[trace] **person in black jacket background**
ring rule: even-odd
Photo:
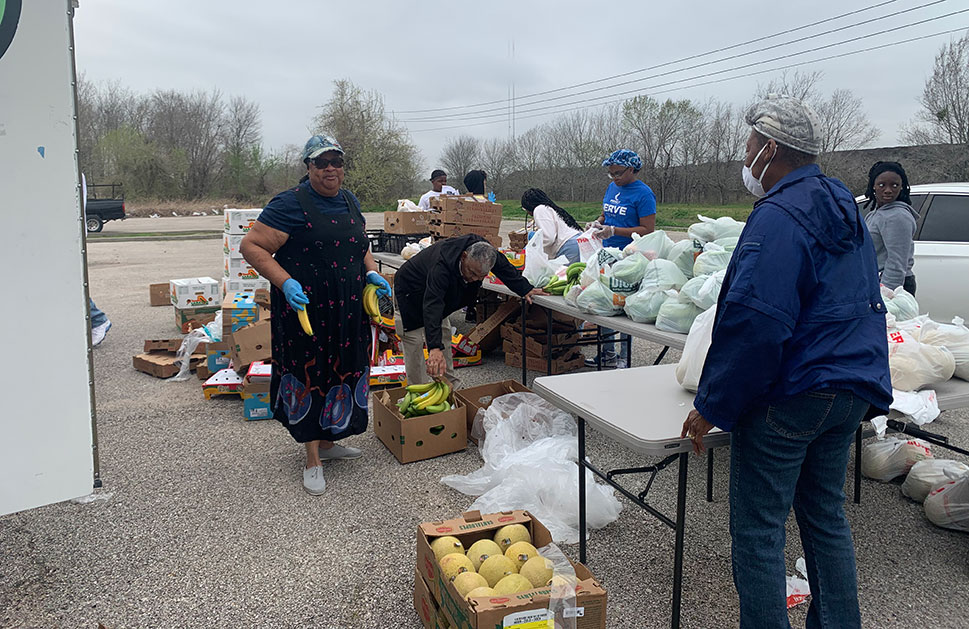
[[[398,334],[402,340],[408,384],[420,384],[445,374],[456,383],[451,352],[451,327],[447,316],[463,307],[472,307],[476,303],[478,291],[489,272],[493,272],[511,291],[531,302],[531,295],[545,293],[533,287],[509,261],[481,236],[470,234],[439,241],[417,254],[401,266],[394,278],[398,316],[395,322]],[[423,346],[426,341],[428,357],[425,365]]]

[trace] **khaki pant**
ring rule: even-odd
[[[432,381],[427,372],[424,354],[425,338],[425,328],[420,328],[404,332],[401,317],[395,316],[395,323],[396,331],[402,342],[406,374],[408,384],[422,384]],[[445,317],[441,323],[441,342],[443,346],[443,353],[446,363],[446,376],[457,390],[460,379],[455,375],[451,341],[451,327],[449,318]]]

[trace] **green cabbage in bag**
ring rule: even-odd
[[[650,260],[640,252],[634,250],[622,260],[613,264],[610,271],[613,278],[629,284],[638,286],[642,279]]]
[[[663,303],[657,315],[656,324],[657,329],[676,333],[687,334],[696,318],[703,311],[687,297],[680,293],[676,297],[672,297]]]
[[[671,249],[666,259],[673,262],[685,276],[688,279],[693,277],[693,268],[696,251],[692,239],[685,239],[675,243]]]

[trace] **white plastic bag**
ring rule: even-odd
[[[613,316],[622,314],[626,296],[612,292],[602,281],[598,281],[583,289],[576,299],[576,307],[585,312],[605,316]]]
[[[938,526],[961,531],[969,531],[969,474],[961,474],[948,469],[945,473],[950,480],[932,490],[924,500],[924,508],[927,518]]]
[[[622,259],[622,252],[617,248],[608,247],[610,248],[601,248],[586,262],[586,266],[580,276],[580,286],[585,288],[595,282],[599,282],[599,276],[604,273],[615,263]]]
[[[632,235],[632,242],[627,245],[623,250],[623,255],[628,256],[635,252],[639,252],[644,254],[650,251],[655,253],[654,259],[667,257],[674,244],[663,230],[657,230],[642,236],[635,234]]]
[[[963,318],[955,317],[950,324],[941,324],[930,320],[932,325],[924,326],[920,339],[922,343],[934,346],[943,346],[953,355],[955,366],[954,376],[964,380],[969,380],[969,328],[965,327]]]
[[[408,199],[398,199],[397,212],[413,212],[422,211],[419,206],[418,206]]]
[[[733,252],[723,250],[721,251],[705,251],[698,256],[694,263],[693,273],[694,277],[702,275],[711,275],[721,270],[726,270]]]
[[[694,321],[702,311],[687,297],[680,293],[664,302],[658,313],[655,325],[657,329],[665,331],[684,334],[688,333]]]
[[[547,526],[556,542],[573,543],[578,542],[578,480],[575,463],[578,457],[577,428],[573,418],[534,393],[512,393],[495,398],[487,409],[480,411],[474,422],[484,429],[485,439],[479,450],[484,463],[481,468],[465,476],[453,475],[442,478],[441,482],[465,494],[480,496],[469,508],[488,513],[513,509],[526,509],[533,513]],[[590,528],[600,528],[618,518],[621,505],[609,487],[595,483],[594,475],[588,474],[586,483],[588,524]]]
[[[939,416],[940,411],[935,390],[909,391],[901,391],[893,388],[893,400],[889,408],[898,411],[911,418],[912,422],[920,426],[931,422]]]
[[[589,229],[578,236],[577,241],[580,257],[580,261],[587,262],[602,248],[602,241],[594,236],[594,229]]]
[[[707,277],[697,293],[694,303],[703,310],[707,310],[715,306],[718,300],[722,285],[727,270],[721,270]]]
[[[643,252],[635,250],[629,252],[628,247],[624,258],[612,265],[610,270],[611,276],[629,284],[638,286],[642,280],[646,269],[650,261]]]
[[[955,370],[955,359],[948,349],[920,343],[907,333],[900,330],[888,331],[889,363],[893,388],[904,391],[914,391],[926,386],[944,382],[951,378]]]
[[[667,259],[675,264],[678,268],[688,279],[693,276],[693,268],[697,252],[691,239],[685,239],[675,243],[669,253]]]
[[[702,243],[713,242],[719,239],[730,237],[739,237],[746,223],[737,221],[730,217],[720,217],[716,219],[712,219],[698,214],[699,223],[692,224],[688,229],[688,236],[692,239],[700,240]]]
[[[624,311],[627,317],[638,323],[654,323],[662,306],[669,297],[670,291],[675,295],[675,291],[641,285],[640,290],[625,298]]]
[[[786,580],[787,608],[789,609],[803,603],[810,595],[810,587],[806,570],[806,560],[802,557],[796,561],[795,567],[797,572],[800,576],[794,575],[787,575]]]
[[[565,303],[573,307],[578,307],[577,302],[578,297],[584,289],[581,285],[573,285],[563,296]]]
[[[688,276],[682,273],[681,269],[672,261],[661,259],[648,261],[639,287],[644,288],[664,290],[672,289],[679,290],[688,280],[693,275]]]
[[[709,276],[701,275],[688,280],[682,287],[679,292],[681,296],[686,298],[703,310],[707,309],[701,306],[700,305],[699,293]]]
[[[739,236],[732,236],[718,239],[713,243],[721,247],[726,251],[733,251],[736,247],[739,240]]]
[[[900,476],[906,475],[916,462],[933,457],[928,444],[920,439],[911,439],[905,440],[894,438],[889,438],[884,440],[871,443],[865,446],[862,453],[861,470],[865,477],[884,482],[890,481]]]
[[[696,317],[691,327],[680,358],[675,371],[677,382],[685,389],[692,392],[697,391],[706,356],[712,341],[712,333],[714,321],[716,314],[716,307],[713,307]]]
[[[212,321],[204,326],[190,331],[183,339],[179,349],[176,353],[176,362],[180,365],[179,372],[170,379],[173,381],[184,381],[191,377],[190,369],[191,355],[195,353],[199,343],[220,342],[222,335],[222,311],[220,310]]]
[[[525,263],[522,275],[533,287],[539,288],[543,287],[554,277],[560,268],[569,263],[565,255],[550,260],[544,250],[543,245],[543,234],[541,228],[533,233],[525,248]]]
[[[888,313],[892,314],[899,323],[919,316],[919,307],[915,297],[906,291],[901,286],[893,290],[881,285],[880,291]]]
[[[969,473],[969,465],[957,461],[945,459],[925,459],[914,464],[905,479],[901,486],[901,492],[906,496],[918,502],[923,502],[929,493],[941,485],[950,482],[952,478],[947,472],[957,476]]]
[[[572,563],[556,545],[553,543],[537,549],[539,555],[551,563],[552,570],[551,589],[548,609],[549,615],[549,627],[564,629],[576,629],[576,593],[578,582]]]

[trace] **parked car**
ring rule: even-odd
[[[87,232],[100,232],[105,222],[113,220],[122,220],[126,219],[124,196],[122,184],[87,184],[87,199],[85,207],[85,223]]]
[[[919,303],[921,312],[929,314],[935,321],[948,322],[956,315],[969,320],[969,183],[937,183],[911,186],[911,200],[913,208],[919,213],[915,237],[915,262],[913,270],[916,278],[917,290],[916,298]],[[866,199],[862,196],[855,199],[862,207]]]

